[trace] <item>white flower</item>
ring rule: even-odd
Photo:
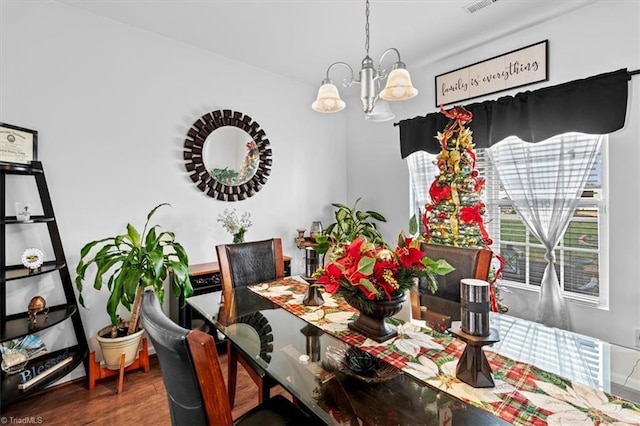
[[[554,413],[546,418],[549,425],[572,424],[582,424],[589,425],[596,424],[596,420],[600,424],[620,424],[616,422],[627,424],[640,424],[640,413],[630,409],[623,408],[621,404],[610,402],[606,394],[599,390],[576,382],[564,389],[547,382],[536,381],[537,386],[548,395],[524,391],[519,391],[535,405]],[[576,407],[586,409],[586,413],[579,411]]]
[[[410,323],[406,323],[397,327],[398,332],[398,336],[393,343],[400,351],[404,352],[416,357],[422,348],[441,350],[445,350],[443,346],[436,342],[417,325]]]
[[[217,221],[222,223],[222,225],[229,233],[233,235],[237,233],[242,229],[246,231],[252,224],[249,212],[245,212],[238,218],[235,208],[230,211],[226,209],[219,215]]]

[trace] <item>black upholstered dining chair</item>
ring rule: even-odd
[[[223,296],[225,300],[231,300],[231,295],[236,288],[273,280],[284,277],[284,262],[282,248],[282,243],[280,237],[267,240],[216,246],[216,250],[223,290]],[[270,390],[276,383],[266,374],[262,368],[249,358],[242,355],[229,340],[228,345],[228,381],[227,381],[229,401],[232,407],[234,406],[237,380],[237,366],[239,362],[259,388],[259,403],[269,398]]]
[[[468,248],[422,243],[421,250],[432,260],[444,259],[456,269],[445,276],[438,276],[438,289],[434,295],[425,290],[420,293],[420,306],[426,307],[427,312],[439,314],[447,317],[449,321],[457,321],[461,320],[460,305],[460,281],[464,278],[471,278],[487,280],[490,272],[492,254],[490,250],[482,248]]]
[[[213,337],[199,330],[187,330],[177,325],[164,314],[155,294],[149,290],[144,293],[141,312],[143,326],[154,348],[159,361],[168,398],[172,425],[261,425],[298,425],[319,424],[318,419],[304,412],[280,394],[265,401],[242,416],[234,422],[224,382],[224,378]]]

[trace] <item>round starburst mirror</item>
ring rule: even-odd
[[[266,183],[272,165],[270,143],[260,125],[249,116],[232,110],[217,110],[204,115],[194,122],[187,134],[184,144],[184,157],[190,177],[197,187],[208,195],[222,201],[239,201],[255,195]]]

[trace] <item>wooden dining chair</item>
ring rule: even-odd
[[[437,277],[438,289],[434,295],[427,290],[421,291],[419,306],[412,306],[412,311],[420,310],[422,319],[426,316],[432,321],[446,323],[449,327],[451,321],[457,321],[461,320],[460,307],[460,281],[464,278],[471,278],[487,280],[490,272],[492,254],[490,250],[482,248],[468,248],[422,243],[421,250],[432,260],[444,259],[456,269],[447,275]]]
[[[274,239],[234,244],[224,244],[216,246],[216,250],[222,283],[224,300],[231,301],[234,288],[242,287],[263,282],[270,281],[284,277],[284,264],[281,238],[272,238]],[[269,398],[271,388],[276,384],[256,362],[240,353],[230,340],[228,342],[228,394],[230,405],[234,407],[237,378],[237,364],[241,364],[258,387],[259,391],[259,403]]]
[[[316,417],[295,406],[292,402],[280,395],[265,401],[234,421],[215,344],[212,336],[199,330],[187,330],[177,325],[165,315],[154,292],[150,290],[144,292],[141,313],[143,326],[154,348],[159,361],[168,398],[172,425],[305,425],[321,423]]]

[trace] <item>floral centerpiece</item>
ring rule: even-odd
[[[391,301],[402,296],[416,284],[416,279],[425,278],[428,289],[432,292],[437,291],[436,275],[444,275],[452,271],[453,267],[443,259],[433,260],[420,250],[421,238],[407,237],[401,232],[396,249],[392,251],[385,242],[374,244],[362,237],[358,237],[350,243],[345,243],[334,252],[333,260],[318,271],[316,284],[324,286],[325,291],[332,294],[339,293],[350,304],[361,312],[370,313],[374,310],[376,301]]]
[[[218,217],[217,221],[222,223],[222,225],[233,237],[233,243],[241,243],[245,241],[244,235],[248,229],[252,224],[249,212],[243,212],[239,218],[235,209],[230,210],[226,209]]]

